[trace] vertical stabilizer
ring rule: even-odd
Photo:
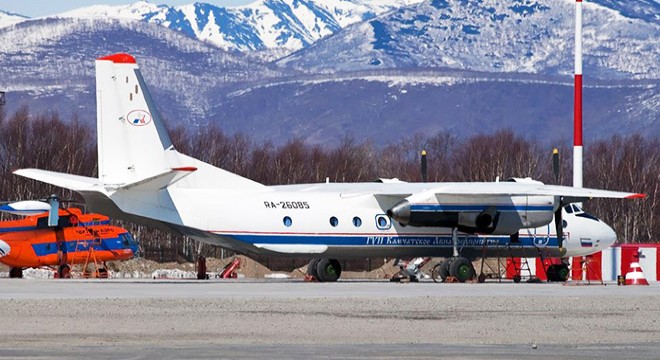
[[[103,183],[120,185],[135,182],[170,170],[171,166],[166,158],[165,150],[173,146],[155,107],[134,58],[127,54],[115,54],[96,59],[97,117],[99,167],[99,178]]]
[[[223,188],[227,189],[254,188],[263,188],[261,184],[177,152],[174,147],[139,70],[135,59],[129,54],[115,54],[96,59],[97,113],[99,180],[107,188],[120,188],[146,191],[165,188],[173,185],[200,188]]]

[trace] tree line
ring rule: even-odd
[[[530,177],[548,184],[556,183],[552,168],[552,145],[516,134],[511,130],[501,130],[495,133],[462,138],[449,133],[441,133],[429,136],[419,134],[401,137],[398,141],[381,146],[347,136],[333,147],[306,144],[302,139],[291,139],[279,145],[269,141],[258,143],[245,134],[227,135],[218,126],[210,125],[197,130],[182,126],[170,129],[171,138],[178,150],[206,162],[267,185],[326,182],[367,182],[382,178],[398,178],[404,181],[421,181],[420,152],[424,148],[428,154],[428,180],[433,182],[456,181],[491,181],[513,177]],[[82,120],[75,116],[65,121],[57,113],[31,114],[27,107],[23,107],[7,117],[0,107],[0,198],[7,200],[42,198],[54,193],[63,198],[73,198],[77,194],[13,175],[11,171],[22,168],[39,168],[93,177],[97,177],[96,133],[89,119]],[[641,200],[592,200],[584,204],[587,210],[615,228],[620,242],[639,243],[660,241],[660,203],[660,142],[658,138],[648,138],[636,134],[596,140],[585,145],[584,186],[596,188],[646,193],[648,198]],[[193,261],[199,254],[218,257],[229,253],[216,247],[199,244],[183,237],[129,224],[121,224],[131,230],[140,241],[144,257],[158,261]],[[556,144],[562,156],[559,184],[566,185],[572,184],[572,153],[569,144]],[[275,264],[275,259],[261,259]]]

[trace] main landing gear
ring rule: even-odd
[[[471,262],[467,258],[461,257],[452,257],[444,260],[433,268],[431,276],[435,282],[441,282],[456,281],[461,283],[472,280],[475,276],[476,272]]]
[[[311,280],[315,280],[319,282],[336,282],[341,275],[341,266],[338,260],[334,259],[322,258],[315,258],[310,261],[307,268],[307,278]]]
[[[12,278],[23,278],[23,269],[21,268],[11,267],[9,273],[9,277]]]
[[[459,257],[458,246],[458,228],[452,228],[453,256],[444,260],[433,268],[431,276],[434,281],[437,282],[457,281],[462,283],[471,280],[475,277],[476,273],[471,261],[464,257]]]

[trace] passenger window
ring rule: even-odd
[[[382,230],[386,230],[390,228],[391,227],[391,223],[390,219],[387,215],[381,214],[376,216],[376,224],[378,229]]]
[[[288,216],[287,216],[283,218],[283,222],[286,227],[290,227],[292,224],[292,219]]]
[[[356,227],[360,227],[362,224],[362,220],[358,217],[354,217],[353,220],[353,225]]]
[[[334,216],[330,218],[330,222],[331,226],[335,227],[338,226],[338,219]]]

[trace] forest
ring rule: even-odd
[[[381,146],[347,136],[336,147],[330,148],[306,144],[302,139],[292,139],[277,145],[273,142],[256,143],[246,134],[227,135],[217,125],[200,128],[178,127],[168,130],[178,151],[266,185],[326,182],[367,182],[382,178],[398,178],[404,181],[421,181],[420,152],[425,149],[428,154],[428,182],[459,181],[491,181],[513,177],[530,177],[548,184],[555,183],[552,166],[552,149],[558,147],[561,158],[560,185],[572,185],[572,150],[569,143],[547,145],[538,140],[517,135],[513,130],[501,130],[493,134],[459,138],[449,133],[404,135],[396,142]],[[0,106],[0,198],[4,200],[19,200],[43,198],[54,193],[63,198],[75,198],[77,194],[13,175],[12,170],[24,168],[38,168],[87,176],[97,176],[96,134],[95,121],[74,116],[70,119],[63,119],[56,113],[32,114],[26,105],[12,114],[6,114]],[[622,243],[659,242],[660,233],[660,139],[634,134],[590,141],[585,144],[584,187],[645,193],[647,197],[641,200],[592,200],[585,203],[585,210],[595,215],[613,227]],[[194,261],[199,255],[221,257],[232,255],[224,250],[176,235],[118,222],[132,231],[141,244],[141,257],[157,261]],[[258,259],[266,264],[275,263],[273,259]]]

